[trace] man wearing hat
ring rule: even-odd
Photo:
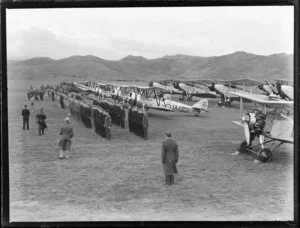
[[[165,184],[170,185],[174,184],[174,173],[178,173],[177,169],[176,164],[178,161],[179,156],[178,147],[177,143],[172,139],[171,138],[171,134],[168,130],[165,134],[166,139],[162,142],[162,153],[161,160],[163,164],[164,171],[165,177]]]
[[[68,117],[64,119],[64,126],[61,128],[60,135],[62,135],[62,136],[59,142],[60,151],[60,155],[59,158],[61,159],[65,158],[69,158],[69,154],[71,146],[71,138],[74,136],[73,127],[70,126],[70,120]]]

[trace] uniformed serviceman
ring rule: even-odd
[[[129,107],[128,112],[128,124],[129,132],[132,132],[132,107]]]
[[[148,120],[148,114],[146,110],[144,108],[143,111],[143,117],[142,121],[143,131],[143,136],[145,140],[148,140],[148,125],[149,127]]]
[[[105,130],[105,136],[109,141],[111,138],[111,130],[110,132],[111,126],[111,118],[110,116],[106,111],[105,116],[104,126]]]
[[[39,91],[40,100],[43,100],[44,92],[43,91]]]
[[[54,102],[55,100],[54,93],[53,89],[51,93],[52,97],[52,101]]]
[[[162,149],[161,160],[163,164],[163,166],[165,177],[165,184],[170,185],[174,184],[174,174],[179,172],[178,171],[176,165],[178,161],[179,156],[178,147],[177,143],[172,139],[171,138],[171,133],[169,132],[165,132],[165,136],[166,138],[162,143]]]
[[[143,137],[143,124],[142,126],[143,114],[142,110],[139,106],[138,108],[137,115],[137,135],[141,137]]]
[[[25,130],[25,124],[27,128],[28,131],[29,129],[29,120],[30,112],[27,108],[27,105],[25,105],[23,111],[22,109],[22,114],[21,112],[23,119],[23,130]]]
[[[45,122],[46,118],[46,115],[45,115],[42,107],[40,110],[40,114],[39,112],[36,116],[38,127],[38,133],[41,137],[42,134],[44,134],[44,129],[47,128],[46,121]]]
[[[121,105],[120,110],[121,108],[120,113],[121,111],[121,118],[120,116],[121,120],[121,127],[124,128],[125,128],[125,121],[126,113],[124,105]]]

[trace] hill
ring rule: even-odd
[[[293,55],[287,55],[283,53],[266,56],[252,54],[240,51],[228,55],[208,57],[190,56],[180,54],[172,56],[165,56],[161,58],[151,59],[147,59],[141,56],[134,56],[130,55],[117,61],[107,60],[90,55],[84,56],[72,56],[64,59],[56,60],[46,57],[39,57],[21,61],[8,61],[8,79],[17,80],[32,80],[50,82],[48,81],[69,80],[95,80],[100,81],[123,80],[141,80],[145,81],[161,79],[180,79],[184,80],[203,79],[228,79],[251,78],[259,80],[268,80],[276,78],[289,79],[293,79]]]

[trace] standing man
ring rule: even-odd
[[[165,181],[166,185],[170,185],[174,184],[174,173],[178,173],[177,169],[176,164],[178,161],[179,156],[178,147],[177,143],[172,139],[171,138],[171,133],[169,132],[165,132],[165,134],[166,140],[162,142],[162,155],[161,157],[163,165],[165,177]]]
[[[143,132],[143,136],[145,140],[148,140],[148,114],[146,110],[145,109],[144,107],[143,110],[143,116],[142,120]]]
[[[54,96],[54,92],[53,89],[51,93],[53,102],[56,100],[54,99],[55,97]]]
[[[39,112],[36,116],[38,125],[38,132],[40,136],[43,134],[44,134],[44,129],[47,128],[46,121],[45,123],[46,117],[46,116],[43,111],[43,108],[41,108],[40,113]]]
[[[33,109],[35,100],[35,98],[33,94],[30,99],[31,108]]]
[[[44,93],[42,89],[41,91],[39,91],[40,100],[43,100]]]
[[[74,127],[70,126],[70,120],[68,117],[64,119],[64,126],[61,128],[60,135],[62,135],[62,136],[59,142],[60,152],[59,159],[68,158],[69,158],[70,154],[71,143],[71,139],[74,135],[73,128]]]
[[[112,124],[111,122],[111,118],[109,114],[110,113],[105,113],[104,125],[105,131],[105,135],[108,140],[112,139],[111,138],[111,134],[110,129]]]
[[[23,130],[25,130],[25,125],[27,125],[27,130],[29,130],[29,120],[30,112],[27,108],[27,105],[25,105],[23,111],[22,109],[23,123]]]

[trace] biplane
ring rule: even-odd
[[[166,111],[192,113],[197,116],[203,111],[207,112],[208,106],[208,99],[203,99],[198,101],[192,106],[188,105],[178,102],[170,100],[167,93],[168,91],[164,89],[152,86],[153,87],[130,86],[124,86],[126,87],[121,87],[120,91],[120,97],[126,100],[131,104],[140,105],[147,109],[154,109],[164,111]],[[124,97],[124,95],[127,94],[127,97]]]
[[[235,95],[229,92],[241,92],[246,90],[246,88],[252,92],[253,91],[253,87],[257,86],[261,83],[257,81],[252,79],[239,79],[235,80],[216,80],[212,81],[210,85],[208,83],[207,85],[210,91],[214,91],[221,96],[217,104],[220,106],[231,107],[231,103],[234,101],[240,101],[240,97]],[[250,102],[252,101],[248,99],[244,99],[244,102]]]
[[[275,84],[279,94],[283,99],[288,100],[294,100],[294,89],[293,82],[291,81],[279,79],[275,79]]]
[[[281,99],[287,100],[290,101],[294,99],[294,91],[293,86],[290,81],[284,80],[275,79],[275,83],[270,83],[267,81],[264,82],[259,85],[258,86],[259,89],[264,92],[265,95],[269,96],[269,98],[274,100]]]
[[[168,80],[164,81],[150,81],[149,84],[150,87],[153,87],[161,89],[168,93],[173,94],[182,94],[183,92],[183,91],[177,88],[175,88],[171,80]]]
[[[245,141],[240,144],[238,151],[244,153],[249,152],[255,154],[260,162],[270,162],[272,159],[272,152],[280,146],[285,143],[293,144],[294,140],[294,131],[293,108],[293,101],[287,101],[282,99],[274,100],[270,100],[268,96],[260,94],[255,94],[247,92],[229,92],[233,95],[240,97],[240,112],[241,120],[232,122],[244,128]],[[243,113],[243,100],[246,99],[250,100],[258,107],[251,110],[244,114]],[[276,142],[279,143],[274,147],[266,148],[266,145],[272,143],[273,147]],[[255,138],[259,138],[259,143],[255,145],[252,144]],[[255,149],[257,148],[261,148],[257,151]]]
[[[175,81],[174,83],[174,87],[179,90],[182,91],[182,96],[179,97],[179,100],[183,101],[185,99],[188,101],[192,101],[192,98],[193,96],[203,98],[212,98],[221,97],[214,91],[210,91],[207,85],[198,81],[197,83],[190,81]]]

